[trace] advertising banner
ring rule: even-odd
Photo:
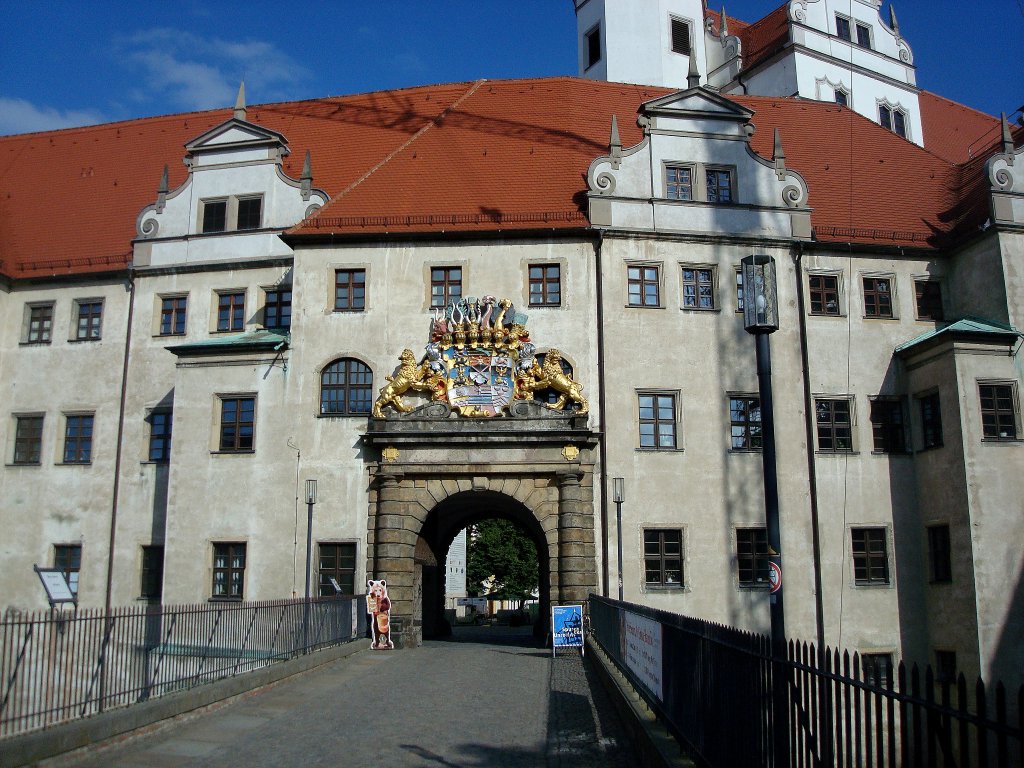
[[[659,701],[663,701],[662,672],[662,625],[658,622],[623,610],[621,617],[621,638],[622,654],[627,666],[656,697]]]
[[[583,648],[583,605],[564,605],[562,606],[552,606],[552,633],[553,639],[552,650],[554,655],[555,649],[561,647],[578,647]]]

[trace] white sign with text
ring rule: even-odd
[[[622,614],[621,639],[623,657],[628,667],[651,692],[656,696],[659,701],[663,701],[662,674],[662,627],[659,622],[625,611]]]

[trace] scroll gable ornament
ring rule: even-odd
[[[471,297],[451,301],[444,309],[436,307],[430,328],[430,340],[419,363],[411,349],[403,350],[398,370],[381,389],[371,413],[376,418],[385,418],[386,406],[405,414],[413,409],[401,399],[408,392],[430,392],[432,401],[446,403],[462,416],[475,418],[503,416],[515,400],[531,400],[536,392],[553,389],[559,396],[549,407],[554,410],[572,410],[579,415],[587,414],[590,406],[582,393],[583,387],[562,370],[561,353],[556,349],[549,350],[540,362],[526,327],[527,315],[516,311],[510,299],[498,299],[489,295],[478,299]]]

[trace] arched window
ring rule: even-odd
[[[321,376],[321,398],[320,412],[324,415],[361,415],[370,413],[372,402],[372,374],[370,368],[358,360],[350,358],[343,358],[335,361],[323,369]]]
[[[554,389],[548,388],[549,389],[539,390],[534,393],[534,400],[542,403],[553,404],[559,399],[560,393]],[[572,378],[573,374],[573,367],[563,356],[560,360],[560,366],[563,373]],[[535,356],[538,364],[543,366],[545,357],[545,353],[539,353]]]

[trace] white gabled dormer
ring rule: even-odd
[[[326,193],[312,187],[311,160],[307,151],[302,176],[298,181],[283,174],[282,160],[290,153],[284,135],[247,121],[243,86],[240,90],[233,117],[185,144],[184,162],[190,172],[185,182],[175,190],[169,190],[166,166],[157,190],[157,201],[143,209],[138,216],[134,255],[135,266],[164,266],[210,262],[219,262],[292,255],[290,250],[277,236],[329,201]]]
[[[880,16],[882,0],[790,0],[785,12],[786,33],[783,40],[760,52],[745,49],[757,38],[763,38],[780,25],[774,18],[780,10],[742,32],[736,61],[724,69],[733,79],[728,82],[717,81],[723,92],[785,97],[792,96],[839,103],[919,145],[924,143],[913,53],[900,32],[895,13],[891,5],[888,24]],[[752,30],[759,25],[764,27],[755,34]],[[761,60],[751,60],[757,54]]]
[[[593,226],[611,229],[717,235],[726,232],[735,235],[785,239],[810,237],[810,209],[806,207],[807,186],[800,174],[787,168],[780,138],[776,133],[774,158],[770,161],[755,154],[748,143],[752,134],[751,111],[702,87],[694,87],[642,104],[639,121],[646,137],[634,147],[623,149],[619,140],[617,122],[613,117],[610,155],[593,160],[588,172],[589,215]],[[691,83],[698,76],[691,72]]]

